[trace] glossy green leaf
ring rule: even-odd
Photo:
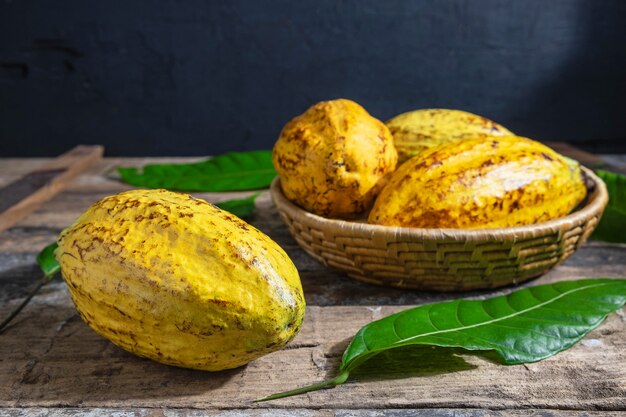
[[[588,279],[576,281],[568,281],[522,289],[503,296],[482,300],[459,300],[425,305],[400,312],[364,326],[355,336],[343,354],[338,377],[307,387],[266,397],[260,401],[281,398],[343,383],[354,369],[381,352],[409,345],[425,345],[464,349],[474,351],[492,351],[507,365],[539,361],[571,347],[589,332],[600,324],[608,314],[623,306],[626,301],[626,279]]]
[[[60,271],[60,266],[57,261],[54,255],[54,252],[58,246],[56,242],[55,242],[45,247],[36,257],[37,262],[43,272],[45,277],[52,278],[56,273]]]
[[[626,243],[626,176],[611,172],[599,170],[596,173],[606,184],[609,195],[609,202],[599,223],[591,238],[594,239],[617,243]]]
[[[150,188],[164,188],[172,190],[214,192],[254,190],[268,187],[276,175],[272,162],[271,151],[263,150],[262,151],[234,152],[221,155],[202,162],[187,164],[149,164],[140,169],[133,167],[119,167],[118,171],[123,181],[134,186]]]
[[[214,205],[233,214],[241,218],[245,218],[250,216],[254,212],[255,208],[255,202],[256,198],[260,195],[260,192],[257,192],[248,197],[240,199],[235,199],[223,201]]]

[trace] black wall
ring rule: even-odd
[[[414,108],[441,107],[465,109],[495,119],[519,134],[545,140],[568,140],[595,151],[626,151],[626,0],[348,0],[100,1],[65,1],[5,0],[0,5],[0,156],[54,155],[77,143],[105,143],[108,155],[198,155],[271,147],[285,122],[319,100],[341,97],[354,99],[381,120]]]

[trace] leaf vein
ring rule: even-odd
[[[538,309],[568,295],[581,291],[602,286],[610,285],[610,283],[602,283],[600,284],[594,284],[566,291],[551,299],[525,309],[520,310],[500,318],[490,320],[472,325],[461,327],[463,328],[454,328],[430,332],[421,334],[406,338],[392,344],[392,345],[401,344],[423,337],[456,331],[479,327],[494,323],[514,317],[518,316],[524,313]]]

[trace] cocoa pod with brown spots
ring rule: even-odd
[[[447,143],[430,149],[410,159],[396,170],[376,201],[368,219],[371,224],[424,228],[461,228],[465,229],[492,228],[534,224],[565,216],[584,200],[587,191],[579,164],[562,156],[541,143],[525,138],[514,136],[498,137],[480,137]]]

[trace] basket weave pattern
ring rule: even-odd
[[[540,275],[567,258],[586,241],[597,225],[608,199],[606,188],[602,181],[590,171],[585,169],[587,176],[595,184],[584,207],[563,218],[536,225],[496,229],[469,230],[453,229],[426,229],[391,227],[324,218],[308,212],[287,200],[282,192],[279,178],[274,180],[271,189],[273,199],[283,220],[298,243],[307,253],[324,264],[344,271],[353,278],[375,284],[406,288],[442,291],[461,291],[498,287],[522,282]]]

